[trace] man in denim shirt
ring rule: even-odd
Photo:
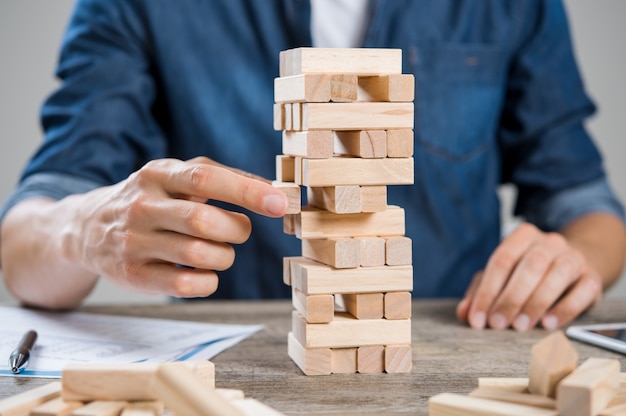
[[[288,297],[291,291],[281,282],[281,257],[299,254],[299,242],[283,234],[281,217],[287,208],[284,196],[268,184],[232,170],[237,169],[270,179],[274,176],[274,156],[281,153],[279,133],[272,130],[273,79],[278,75],[278,51],[301,46],[350,46],[403,48],[403,72],[416,75],[415,185],[389,187],[389,203],[405,207],[407,235],[413,239],[414,297],[462,297],[456,314],[473,327],[529,329],[538,324],[550,329],[561,327],[593,304],[618,276],[623,265],[625,241],[622,208],[609,187],[598,152],[582,125],[595,108],[585,93],[572,53],[565,13],[559,0],[525,0],[337,1],[333,11],[324,0],[221,1],[79,0],[63,42],[58,73],[64,84],[45,102],[41,113],[46,140],[26,166],[20,185],[2,209],[2,265],[8,288],[24,303],[50,308],[71,308],[82,302],[100,276],[139,291],[189,297],[252,298]],[[515,212],[528,221],[500,242],[498,184],[513,183],[520,190]],[[344,15],[340,7],[356,8]]]

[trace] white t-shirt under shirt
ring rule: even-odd
[[[368,4],[368,0],[310,0],[312,12],[311,15],[311,32],[313,47],[330,48],[353,48],[362,47],[364,39],[367,19]]]

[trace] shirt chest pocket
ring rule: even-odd
[[[416,114],[416,142],[425,151],[453,161],[463,162],[483,152],[494,141],[505,93],[506,62],[504,52],[497,47],[481,45],[448,44],[414,48],[414,69],[416,80],[415,110]]]

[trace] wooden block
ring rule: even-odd
[[[283,182],[273,181],[272,186],[281,190],[287,197],[288,201],[288,205],[287,214],[296,214],[300,212],[301,208],[301,190],[300,186],[294,183],[287,183]]]
[[[364,267],[383,266],[385,263],[385,239],[377,237],[360,237],[356,239],[360,245],[360,265]]]
[[[555,397],[556,387],[559,382],[576,368],[578,356],[577,352],[562,331],[556,331],[534,344],[531,351],[531,355],[529,373],[529,389],[530,393],[543,395],[550,397]]]
[[[0,416],[21,416],[28,413],[29,411],[46,402],[54,399],[60,396],[62,386],[60,382],[53,382],[48,384],[29,390],[7,398],[0,401]]]
[[[355,102],[357,103],[302,103],[302,114],[301,126],[302,130],[371,130],[404,129],[414,129],[414,103]],[[289,126],[288,114],[285,125]]]
[[[217,394],[218,394],[225,399],[229,401],[242,399],[245,398],[245,394],[242,390],[234,389],[229,389],[219,388],[215,390]]]
[[[276,103],[287,102],[329,102],[331,98],[331,77],[327,74],[303,74],[294,76],[274,78],[274,95]]]
[[[626,415],[626,404],[620,404],[622,405],[610,406],[603,410],[599,413],[599,416],[622,416]]]
[[[357,372],[357,348],[331,348],[331,372],[335,374],[349,374]]]
[[[340,155],[346,155],[364,158],[383,158],[387,156],[387,134],[385,130],[348,130],[346,131],[336,131],[334,135],[334,153]]]
[[[273,126],[274,130],[280,131],[285,129],[285,118],[286,118],[284,106],[282,104],[276,103],[273,107]]]
[[[381,345],[375,345],[371,346],[362,346],[357,349],[357,371],[360,373],[380,373],[384,372],[384,363],[385,365],[384,354],[385,348]]]
[[[294,307],[304,318],[309,323],[327,323],[333,320],[334,314],[334,296],[329,294],[323,295],[306,295],[292,287],[292,303]]]
[[[291,106],[292,116],[291,121],[292,119],[292,124],[291,129],[295,131],[303,131],[303,108],[301,103],[292,103]]]
[[[429,416],[448,416],[452,415],[475,416],[559,416],[555,410],[543,409],[535,407],[480,398],[451,393],[443,393],[429,398]]]
[[[292,282],[291,275],[291,261],[295,259],[298,260],[303,260],[304,258],[305,257],[296,256],[293,256],[289,257],[283,257],[283,281],[287,286],[291,286],[292,285],[291,280]]]
[[[384,317],[387,319],[408,319],[411,317],[412,309],[412,302],[411,293],[406,291],[401,292],[387,292],[384,296]]]
[[[391,158],[373,159],[334,157],[329,159],[322,159],[302,160],[301,177],[301,184],[313,187],[320,187],[344,185],[401,185],[414,184],[414,163],[413,158]]]
[[[342,74],[336,74],[331,76],[330,81],[330,100],[333,102],[353,102],[357,100],[358,88],[358,75]]]
[[[212,361],[206,360],[186,360],[179,363],[185,366],[192,371],[192,372],[201,383],[204,388],[214,390],[215,388],[215,366]]]
[[[243,415],[248,416],[278,416],[285,415],[268,406],[261,402],[251,398],[245,398],[247,399],[234,400],[232,403]]]
[[[136,402],[128,403],[124,408],[120,416],[159,416],[163,415],[164,409],[163,403],[159,401],[146,401],[142,402]]]
[[[298,366],[305,375],[326,375],[331,374],[331,349],[327,348],[305,349],[294,336],[291,331],[288,335],[288,355]]]
[[[295,160],[293,157],[284,155],[276,155],[276,180],[280,182],[295,182]]]
[[[387,157],[394,158],[403,158],[412,157],[414,153],[414,130],[406,129],[395,130],[391,129],[386,131],[387,145]]]
[[[298,156],[315,159],[321,158],[323,159],[333,157],[333,132],[321,130],[319,131],[283,131],[282,140],[282,151],[285,155]]]
[[[571,373],[560,381],[557,390],[557,408],[560,414],[569,416],[588,415],[595,415],[605,408],[618,391],[620,372],[620,361],[613,359],[589,358]]]
[[[307,259],[291,260],[291,274],[293,287],[306,294],[335,294],[358,293],[378,293],[386,290],[397,291],[411,291],[413,286],[413,273],[412,266],[391,266],[345,269],[335,269],[329,266]]]
[[[298,48],[281,51],[279,56],[280,62],[280,77],[311,73],[353,74],[358,75],[400,74],[402,70],[402,49],[370,48],[312,48]]]
[[[307,199],[308,205],[339,214],[358,213],[362,211],[361,196],[361,188],[357,185],[351,185],[349,186],[313,187],[307,187]]]
[[[295,338],[304,348],[336,348],[357,347],[386,344],[411,344],[411,333],[410,320],[393,320],[377,319],[359,320],[346,313],[336,313],[332,322],[325,324],[308,324],[297,311],[293,311],[292,320],[292,330]]]
[[[387,187],[384,185],[373,185],[369,186],[360,186],[361,194],[361,206],[362,212],[379,212],[384,211],[388,208],[387,201]]]
[[[495,389],[505,391],[523,393],[529,393],[528,389],[528,385],[529,381],[528,378],[510,378],[488,377],[482,377],[478,379],[478,384],[479,388],[491,389]]]
[[[295,227],[296,217],[297,214],[286,214],[283,218],[283,233],[291,235],[295,235],[296,229]]]
[[[301,212],[295,215],[295,228],[296,236],[301,239],[318,238],[349,237],[385,236],[404,235],[405,231],[404,209],[389,205],[387,210],[381,212],[348,214],[337,214],[310,207],[303,207]]]
[[[391,102],[413,102],[415,93],[415,82],[413,74],[392,74],[367,77],[359,77],[358,84],[358,101]]]
[[[343,299],[346,311],[354,317],[358,319],[383,319],[383,293],[352,293],[341,295]]]
[[[301,157],[295,157],[294,160],[294,183],[298,184],[299,185],[303,185],[302,179],[303,177],[303,158]]]
[[[282,104],[283,109],[284,121],[284,130],[293,130],[292,108],[292,104],[288,103],[284,104]]]
[[[119,416],[123,408],[128,404],[124,401],[101,401],[97,400],[89,403],[82,407],[76,409],[72,411],[71,416]]]
[[[514,403],[536,407],[547,409],[556,409],[556,400],[552,398],[541,395],[531,394],[520,392],[515,392],[486,388],[480,388],[471,392],[469,396],[501,401],[509,403]]]
[[[156,379],[153,389],[158,396],[164,403],[167,408],[178,414],[187,416],[234,415],[242,415],[242,413],[213,390],[203,388],[201,383],[191,370],[184,366],[181,366],[176,363],[165,363],[158,366]]]
[[[64,401],[61,397],[57,397],[38,406],[31,410],[29,416],[68,416],[75,410],[85,405],[81,402],[77,401]]]
[[[331,238],[327,239],[302,239],[302,256],[336,268],[354,268],[359,266],[360,260],[360,245],[357,239],[346,238]]]
[[[412,264],[412,241],[410,238],[403,236],[396,236],[392,237],[385,237],[385,263],[390,266],[399,265],[407,265]]]
[[[387,345],[385,348],[385,372],[390,373],[410,373],[412,368],[412,350],[411,345]]]

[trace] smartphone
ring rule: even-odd
[[[626,355],[626,323],[611,323],[609,324],[577,325],[570,326],[566,330],[566,334],[569,338],[593,345]]]

